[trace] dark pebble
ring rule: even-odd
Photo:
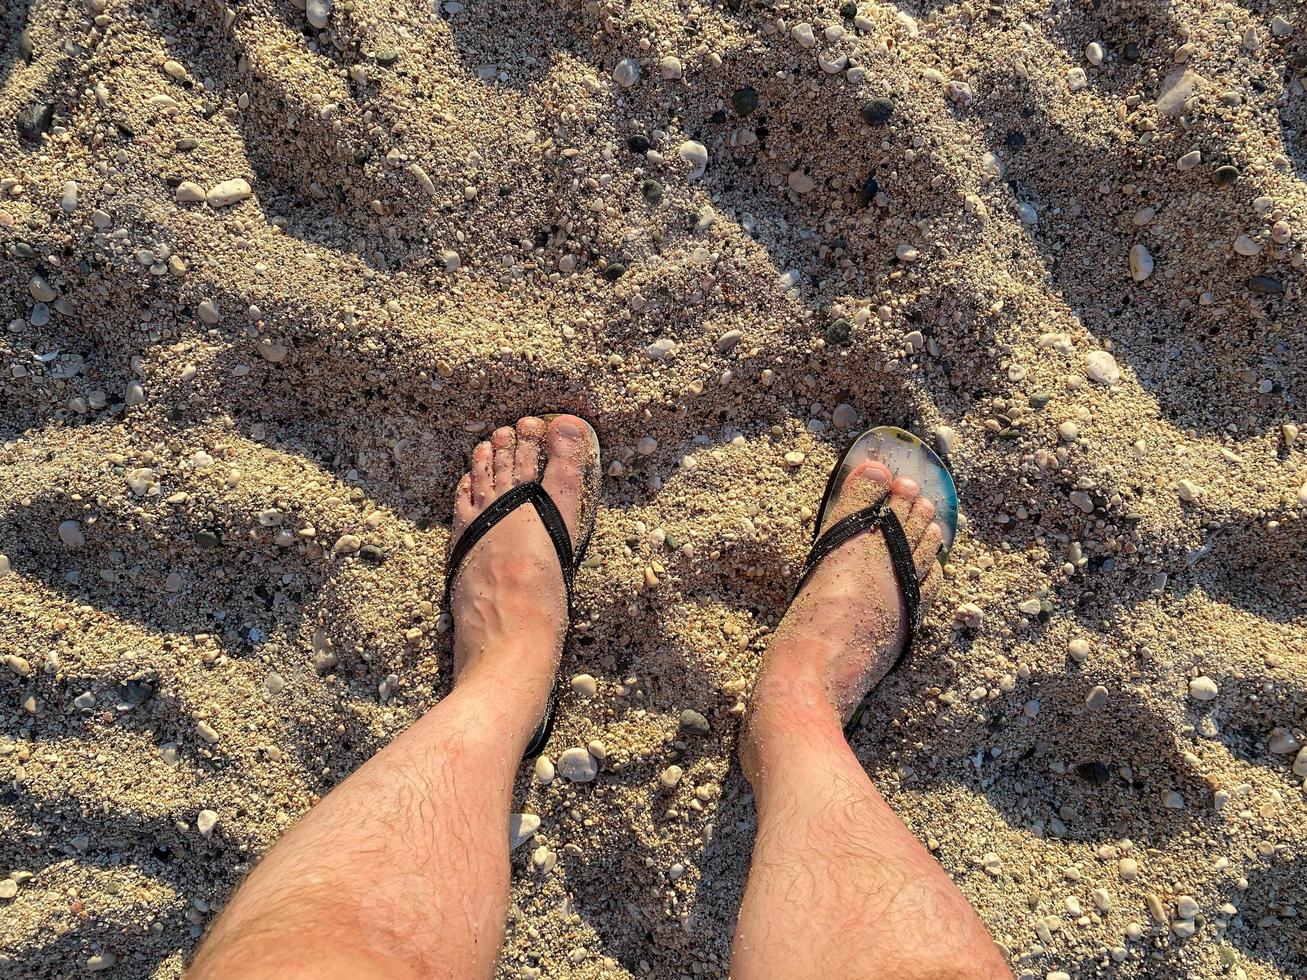
[[[20,135],[30,141],[38,141],[42,135],[49,131],[53,123],[54,111],[53,105],[37,101],[19,113],[15,120],[16,126]]]
[[[1051,393],[1043,392],[1040,392],[1029,395],[1028,402],[1032,409],[1041,410],[1050,402],[1052,397]]]
[[[705,716],[695,710],[686,708],[681,714],[679,720],[679,728],[684,733],[700,737],[709,735],[711,731],[709,723]]]
[[[709,117],[709,121],[711,124],[718,125],[725,123],[728,119],[728,112],[724,109],[718,109]]]
[[[848,344],[851,337],[852,325],[850,321],[844,318],[839,318],[832,322],[825,331],[826,343],[843,346]]]
[[[840,14],[844,19],[851,20],[857,15],[858,11],[857,3],[851,1],[842,3],[840,7]]]
[[[757,109],[759,104],[759,96],[754,88],[746,86],[737,90],[732,94],[731,101],[732,108],[739,117],[746,117]]]
[[[879,185],[874,175],[869,175],[865,180],[859,192],[859,201],[862,207],[866,207],[872,204],[876,195],[879,191]]]
[[[32,258],[36,257],[36,252],[28,243],[19,241],[14,243],[13,248],[14,255],[20,258]]]
[[[214,548],[218,547],[220,542],[218,534],[211,530],[203,529],[196,533],[195,537],[195,541],[198,546],[205,548]]]
[[[175,146],[176,151],[181,152],[188,152],[198,147],[198,141],[192,138],[181,138],[176,141]]]
[[[1141,53],[1139,45],[1135,42],[1128,42],[1123,49],[1123,58],[1128,62],[1133,63],[1138,61]]]
[[[1268,276],[1255,276],[1248,280],[1249,289],[1255,293],[1265,295],[1277,295],[1284,293],[1284,285],[1281,280]]]
[[[153,685],[145,680],[128,680],[118,686],[118,696],[121,701],[129,705],[138,706],[149,700],[155,693]]]
[[[399,52],[394,46],[385,46],[379,50],[376,56],[377,63],[383,66],[388,66],[393,64],[399,59]]]
[[[359,553],[361,559],[372,564],[380,564],[385,560],[386,556],[385,550],[375,544],[368,544],[362,546]]]
[[[1013,150],[1019,150],[1025,145],[1027,141],[1025,136],[1022,132],[1013,130],[1007,134],[1004,141],[1006,147]]]
[[[664,189],[662,184],[654,179],[650,178],[643,181],[641,189],[642,194],[646,201],[651,204],[656,204],[660,202],[663,196]]]
[[[1107,784],[1111,778],[1111,773],[1106,765],[1097,761],[1077,765],[1074,770],[1079,776],[1094,785],[1101,786]]]
[[[641,154],[647,153],[651,146],[650,140],[644,134],[636,134],[629,137],[627,141],[627,145],[629,150],[634,153]]]
[[[611,282],[615,281],[623,275],[627,270],[626,265],[620,262],[614,262],[607,265],[602,274],[603,278]]]
[[[19,52],[24,61],[30,64],[32,62],[34,53],[34,46],[29,32],[25,30],[19,34]]]
[[[1215,169],[1212,175],[1213,181],[1219,186],[1228,186],[1234,184],[1237,180],[1240,174],[1239,170],[1235,166],[1226,164]]]
[[[873,125],[882,125],[888,122],[894,111],[894,104],[892,99],[881,97],[872,100],[864,106],[861,111],[862,116],[867,123]]]

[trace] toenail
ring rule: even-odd
[[[887,467],[878,462],[870,462],[865,465],[863,472],[865,476],[878,483],[888,483],[891,478],[891,474]]]
[[[557,425],[557,433],[561,436],[568,439],[578,439],[581,435],[581,430],[577,424],[569,420],[564,419],[559,421]]]
[[[917,482],[904,476],[897,481],[897,490],[903,495],[910,496],[919,492],[920,488]]]

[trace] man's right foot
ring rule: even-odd
[[[749,747],[774,720],[807,724],[813,717],[842,725],[865,695],[891,668],[903,647],[908,626],[902,596],[882,533],[874,528],[842,544],[819,564],[794,600],[772,639],[753,691],[744,745],[746,775],[750,768]],[[923,611],[939,591],[943,571],[936,560],[944,541],[931,502],[920,496],[918,484],[908,478],[895,479],[885,465],[871,460],[850,471],[835,506],[823,523],[823,531],[849,514],[889,497],[888,507],[898,516],[914,555]]]

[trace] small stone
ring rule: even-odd
[[[1088,87],[1088,78],[1087,74],[1083,68],[1078,66],[1074,66],[1067,71],[1066,78],[1069,91],[1073,93],[1082,91]]]
[[[534,778],[542,785],[547,785],[551,784],[555,777],[555,767],[551,760],[546,755],[540,755],[536,760],[533,769]]]
[[[265,689],[270,693],[274,695],[281,692],[287,686],[285,681],[277,672],[270,672],[265,678],[264,683]]]
[[[15,124],[20,136],[28,141],[37,142],[53,126],[54,105],[38,101],[31,104],[21,111],[15,119]]]
[[[86,962],[86,969],[90,972],[98,972],[110,969],[117,963],[117,956],[111,952],[105,951],[93,955],[88,958]]]
[[[794,170],[787,175],[787,184],[791,189],[797,193],[808,193],[816,187],[816,182],[807,174],[801,170]]]
[[[574,783],[583,783],[593,781],[598,773],[596,759],[584,748],[574,747],[566,750],[558,757],[557,770],[560,775]]]
[[[630,88],[639,79],[641,71],[638,61],[630,58],[619,60],[612,73],[613,80],[623,88]]]
[[[1068,654],[1073,661],[1084,664],[1087,661],[1091,648],[1089,641],[1083,638],[1073,638],[1068,645]]]
[[[234,178],[216,184],[207,191],[205,199],[209,206],[215,209],[225,207],[246,200],[252,196],[252,190],[248,182],[240,178]]]
[[[0,578],[2,578],[10,573],[11,569],[10,559],[5,554],[0,554]]]
[[[792,467],[798,467],[804,462],[806,458],[805,454],[799,451],[791,451],[784,454],[784,459],[787,464]]]
[[[1189,693],[1192,698],[1199,701],[1211,701],[1219,695],[1219,687],[1210,677],[1200,676],[1189,681]]]
[[[73,699],[73,706],[79,710],[88,710],[94,707],[96,703],[96,698],[94,694],[90,692],[84,692]]]
[[[29,282],[28,289],[30,295],[37,301],[46,303],[53,302],[59,295],[42,275],[34,275]]]
[[[1085,58],[1093,66],[1100,66],[1103,62],[1105,54],[1104,47],[1097,41],[1088,43],[1084,51]]]
[[[331,0],[306,0],[305,6],[306,16],[311,26],[318,30],[324,30],[328,25],[333,4]]]
[[[18,894],[18,883],[11,878],[0,879],[0,900],[5,900],[12,899]]]
[[[1154,261],[1147,248],[1142,244],[1136,243],[1129,251],[1129,264],[1132,278],[1136,281],[1144,281],[1151,275],[1154,269]]]
[[[352,554],[358,551],[362,545],[361,538],[356,535],[350,534],[344,534],[337,539],[333,546],[333,553],[344,555]]]
[[[697,711],[687,708],[679,716],[679,730],[691,735],[701,737],[709,735],[711,731],[709,723],[705,716]]]
[[[1292,767],[1292,771],[1296,776],[1307,777],[1307,747],[1299,749],[1296,755]]]
[[[1265,276],[1253,276],[1248,281],[1249,289],[1254,293],[1265,295],[1277,295],[1284,293],[1284,286],[1282,281],[1273,277]]]
[[[832,413],[832,422],[837,429],[846,430],[856,425],[858,418],[858,414],[851,404],[841,403],[835,407]]]
[[[861,110],[862,117],[868,124],[877,126],[886,124],[893,114],[895,107],[894,103],[889,97],[878,97],[865,104]]]
[[[719,336],[716,343],[716,348],[718,353],[725,354],[737,346],[743,337],[743,330],[735,329],[726,332]]]
[[[665,789],[672,789],[676,787],[683,775],[683,771],[681,767],[673,764],[668,766],[659,776],[660,785]]]
[[[709,159],[707,148],[701,143],[690,139],[680,144],[677,150],[677,154],[680,159],[691,166],[691,171],[688,178],[693,180],[703,176],[706,171]]]
[[[1262,246],[1247,235],[1243,234],[1238,236],[1233,243],[1233,250],[1241,256],[1252,257],[1260,254],[1262,250]]]
[[[1177,484],[1177,490],[1178,494],[1183,501],[1191,503],[1198,501],[1202,495],[1203,492],[1201,487],[1190,480],[1186,479],[1181,479]]]
[[[205,721],[198,721],[196,725],[197,732],[204,741],[210,744],[215,744],[220,740],[220,736],[214,728]]]
[[[658,181],[652,178],[647,178],[642,182],[641,189],[642,195],[647,202],[651,204],[657,204],[661,201],[664,191],[663,185]]]
[[[62,522],[58,525],[58,534],[60,539],[66,547],[70,549],[79,548],[85,545],[85,537],[80,524],[77,520],[70,519]]]
[[[1213,172],[1213,182],[1219,186],[1229,186],[1234,184],[1238,179],[1240,172],[1236,166],[1226,164],[1216,168]]]
[[[31,667],[29,661],[25,658],[16,654],[8,654],[3,658],[7,667],[14,673],[21,677],[28,677],[31,673]]]
[[[215,325],[220,322],[221,318],[220,312],[215,301],[211,299],[204,299],[197,306],[197,313],[200,320],[204,323],[210,325]]]
[[[215,811],[208,809],[203,809],[197,814],[196,823],[196,827],[203,837],[209,837],[212,833],[219,821],[219,815]]]
[[[378,565],[384,562],[386,555],[385,550],[379,546],[374,544],[364,544],[359,551],[359,557],[364,561],[374,565]]]
[[[1110,911],[1112,903],[1110,893],[1104,888],[1096,888],[1091,891],[1091,900],[1100,912],[1106,912]]]
[[[1090,380],[1107,385],[1115,384],[1120,379],[1120,369],[1112,355],[1106,351],[1098,350],[1088,354],[1085,359],[1085,373]]]
[[[660,60],[660,71],[661,77],[665,80],[676,80],[681,78],[683,74],[683,67],[681,61],[677,58],[673,56],[666,56]]]
[[[573,694],[578,697],[587,699],[594,697],[597,693],[597,681],[591,674],[579,674],[572,677],[570,684]]]
[[[1272,731],[1267,744],[1268,750],[1275,754],[1289,754],[1296,753],[1300,747],[1299,741],[1290,730],[1282,727],[1277,727]]]
[[[125,405],[131,407],[137,406],[143,404],[147,399],[143,385],[137,380],[133,380],[128,382],[124,392],[123,400]]]
[[[1182,809],[1186,806],[1183,794],[1175,790],[1168,790],[1163,793],[1162,800],[1163,806],[1169,809]]]
[[[542,821],[538,815],[526,813],[510,813],[509,832],[510,851],[515,849],[528,840],[538,831]]]
[[[1095,685],[1088,693],[1085,700],[1085,707],[1092,711],[1097,711],[1106,705],[1109,695],[1108,689],[1101,685]]]
[[[63,212],[69,214],[77,209],[79,198],[79,190],[77,182],[72,180],[65,182],[63,192],[60,201],[60,207]]]
[[[957,433],[950,427],[946,425],[942,425],[935,428],[934,433],[936,447],[942,456],[949,456],[957,443]]]
[[[1159,924],[1168,924],[1169,918],[1165,907],[1162,903],[1159,897],[1149,892],[1145,897],[1148,910],[1153,920]]]
[[[810,49],[816,46],[816,40],[812,25],[806,22],[801,22],[792,27],[790,33],[792,38],[804,48]]]
[[[658,442],[654,437],[646,436],[640,439],[636,445],[636,452],[643,456],[648,456],[657,451],[658,446]]]
[[[759,104],[759,97],[757,92],[754,88],[746,86],[735,91],[731,98],[731,107],[740,118],[746,117],[756,110]]]
[[[184,181],[175,189],[175,200],[180,203],[193,203],[206,201],[206,193],[202,185],[189,181]]]
[[[1176,911],[1179,918],[1191,920],[1197,916],[1200,911],[1200,907],[1198,903],[1192,896],[1186,895],[1179,895],[1176,901]]]
[[[1184,171],[1191,170],[1198,166],[1202,161],[1201,151],[1197,150],[1192,150],[1182,155],[1177,161],[1176,165],[1179,170]]]
[[[1118,871],[1123,881],[1133,881],[1138,875],[1139,868],[1136,860],[1128,857],[1123,857],[1118,862]]]
[[[1039,599],[1035,598],[1029,598],[1018,603],[1018,610],[1026,615],[1037,615],[1041,610],[1041,604]]]

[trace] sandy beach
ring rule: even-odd
[[[794,587],[826,476],[844,442],[866,426],[900,424],[939,449],[958,480],[963,521],[945,585],[910,661],[886,680],[853,745],[881,791],[972,901],[1022,980],[1100,977],[1286,978],[1307,976],[1307,430],[1307,9],[1292,0],[901,3],[447,0],[82,0],[0,2],[0,862],[0,976],[175,978],[245,872],[303,812],[449,690],[450,635],[440,604],[453,489],[477,440],[524,415],[566,409],[594,423],[607,467],[547,759],[585,747],[600,773],[575,785],[546,762],[522,767],[503,977],[724,977],[756,819],[733,748],[758,661]],[[368,896],[344,892],[339,913],[358,916]]]

